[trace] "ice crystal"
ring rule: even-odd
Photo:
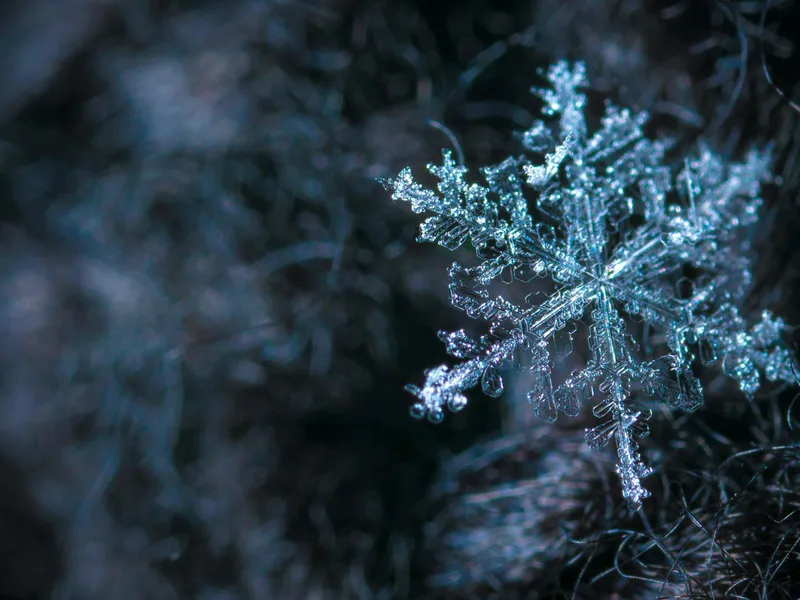
[[[425,385],[407,387],[419,400],[410,410],[414,416],[440,422],[446,407],[457,412],[468,403],[463,391],[478,385],[487,396],[500,396],[504,387],[499,368],[507,361],[519,369],[527,355],[535,383],[527,397],[537,415],[548,422],[556,419],[558,411],[576,417],[583,400],[594,399],[593,413],[602,423],[586,431],[586,442],[594,449],[615,441],[623,495],[635,510],[649,494],[640,481],[653,470],[643,463],[635,439],[647,435],[652,410],[636,400],[642,393],[689,412],[703,404],[702,385],[693,373],[693,362],[716,363],[750,396],[759,388],[761,370],[769,380],[794,380],[794,359],[781,340],[785,324],[766,310],[757,323],[748,324],[737,308],[750,283],[747,241],[741,230],[757,221],[760,185],[769,178],[769,152],[751,151],[743,163],[729,163],[704,146],[672,169],[665,157],[670,141],[648,139],[642,131],[648,114],[634,114],[607,104],[599,129],[589,137],[584,114],[586,96],[578,90],[587,85],[584,66],[559,62],[545,73],[552,87],[532,90],[544,101],[543,113],[551,123],[538,120],[522,136],[523,146],[540,160],[516,156],[480,171],[488,187],[465,181],[468,170],[457,164],[446,150],[442,165],[427,167],[438,180],[438,194],[415,181],[409,168],[384,183],[394,199],[409,202],[414,213],[433,213],[422,223],[418,241],[435,242],[452,251],[470,240],[481,262],[475,267],[453,264],[449,271],[451,301],[471,317],[490,322],[490,333],[474,340],[463,331],[439,333],[450,354],[464,361],[454,367],[443,365],[427,370]],[[570,322],[588,320],[588,360],[556,386],[550,355],[557,336]],[[530,294],[522,306],[489,292],[493,281],[528,283],[549,275],[555,290],[537,305]],[[640,352],[621,314],[635,316],[662,335],[661,355],[650,349]]]

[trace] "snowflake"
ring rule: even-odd
[[[474,340],[463,331],[438,333],[450,354],[464,361],[452,368],[444,364],[427,371],[424,387],[407,386],[419,400],[410,410],[415,417],[441,422],[445,407],[458,412],[468,403],[464,391],[479,384],[486,395],[497,398],[505,387],[498,369],[507,361],[520,369],[527,355],[535,383],[527,397],[538,417],[554,421],[558,411],[576,417],[582,401],[595,398],[593,413],[602,423],[586,432],[586,442],[595,449],[615,440],[623,495],[634,510],[649,493],[640,481],[653,470],[643,463],[635,439],[646,435],[652,410],[634,399],[639,392],[662,399],[668,406],[694,412],[703,402],[702,386],[691,370],[694,362],[717,363],[750,396],[759,388],[761,369],[769,380],[794,381],[795,360],[780,339],[786,324],[766,311],[749,327],[737,308],[750,283],[747,241],[740,231],[757,220],[760,184],[768,180],[769,152],[751,151],[744,163],[727,163],[703,145],[675,171],[665,164],[670,141],[645,138],[642,128],[648,117],[608,105],[598,131],[589,138],[584,113],[586,98],[578,89],[587,85],[584,66],[559,62],[546,73],[552,88],[532,90],[544,101],[543,115],[558,118],[551,128],[539,119],[521,137],[526,150],[545,159],[536,165],[526,157],[510,157],[497,166],[480,169],[489,188],[464,181],[468,169],[456,164],[447,150],[442,165],[427,167],[438,180],[438,194],[416,182],[407,167],[396,178],[383,181],[395,199],[410,202],[414,213],[434,213],[423,222],[418,241],[435,242],[453,251],[470,239],[481,263],[466,268],[455,262],[449,270],[451,303],[471,317],[490,322],[490,333]],[[550,351],[571,322],[589,321],[587,362],[555,387]],[[489,292],[494,281],[527,283],[549,275],[555,290],[537,305],[529,294],[522,306]],[[662,334],[664,355],[639,351],[620,313],[634,316]]]

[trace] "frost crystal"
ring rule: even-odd
[[[543,114],[558,123],[537,122],[521,136],[526,149],[544,159],[539,165],[524,157],[510,157],[499,165],[480,170],[489,187],[465,182],[466,168],[456,164],[446,150],[442,166],[429,165],[428,170],[439,179],[438,194],[416,183],[409,168],[384,183],[394,199],[410,202],[414,213],[433,213],[422,223],[418,241],[435,242],[453,251],[469,240],[480,258],[478,266],[464,267],[456,263],[449,270],[451,301],[471,317],[490,322],[490,334],[473,340],[463,330],[439,334],[451,355],[464,360],[454,368],[442,365],[427,371],[424,387],[407,386],[418,399],[411,414],[439,423],[446,407],[457,412],[468,403],[463,391],[479,384],[484,393],[495,398],[504,390],[499,369],[507,360],[520,369],[526,355],[536,382],[527,397],[538,417],[552,422],[560,411],[575,417],[583,400],[594,399],[593,413],[602,423],[586,432],[586,442],[594,449],[615,441],[623,495],[634,510],[648,494],[640,480],[653,471],[642,462],[635,439],[647,435],[651,409],[631,399],[634,392],[654,395],[673,407],[692,412],[704,402],[701,384],[692,372],[692,364],[718,362],[748,396],[759,388],[761,369],[769,380],[794,381],[794,359],[780,340],[786,324],[766,311],[756,324],[748,325],[736,307],[749,285],[748,245],[740,231],[757,220],[760,184],[769,178],[769,153],[752,151],[743,163],[727,163],[704,146],[674,170],[664,164],[669,141],[646,139],[642,130],[648,115],[608,106],[598,131],[589,137],[584,116],[586,98],[578,89],[587,84],[583,65],[560,62],[546,72],[552,88],[532,90],[544,100]],[[589,357],[585,365],[555,386],[550,354],[571,321],[589,320]],[[534,305],[530,294],[523,306],[489,293],[493,280],[526,282],[549,275],[555,289],[543,302]],[[651,336],[647,352],[640,353],[620,313],[638,317],[662,336]],[[665,350],[660,357],[652,353],[653,338]]]

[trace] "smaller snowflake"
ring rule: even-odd
[[[675,172],[664,161],[670,142],[645,138],[646,113],[633,114],[608,104],[599,130],[589,137],[584,116],[586,98],[578,89],[587,86],[584,66],[559,62],[546,72],[551,88],[533,90],[544,102],[543,115],[558,119],[551,127],[539,120],[521,136],[527,151],[544,158],[535,163],[523,155],[480,170],[489,187],[465,182],[466,171],[445,150],[443,165],[427,167],[439,181],[437,193],[416,183],[409,168],[384,183],[395,199],[410,202],[414,213],[433,213],[421,225],[418,241],[435,242],[452,251],[470,240],[481,262],[473,268],[454,264],[449,271],[451,301],[471,317],[490,322],[489,334],[475,341],[463,331],[439,333],[450,354],[464,361],[452,368],[444,364],[427,371],[424,387],[407,386],[419,400],[410,410],[415,417],[441,422],[445,407],[458,412],[468,403],[464,391],[479,384],[484,393],[495,398],[504,390],[499,368],[508,360],[519,369],[526,361],[536,381],[528,396],[537,416],[553,422],[559,411],[575,417],[583,400],[594,399],[593,413],[602,423],[586,432],[586,442],[595,449],[615,440],[623,495],[634,510],[648,494],[640,480],[653,471],[642,462],[635,439],[647,435],[651,409],[631,399],[635,391],[659,398],[670,406],[692,412],[703,404],[703,388],[691,369],[696,358],[705,364],[716,363],[750,396],[759,388],[761,370],[770,381],[794,381],[795,361],[781,339],[785,324],[766,310],[758,322],[748,325],[737,308],[750,283],[748,245],[740,231],[757,221],[760,185],[769,179],[769,152],[752,151],[743,163],[729,163],[703,146]],[[550,355],[556,334],[574,321],[589,321],[589,360],[559,385],[554,385]],[[548,275],[556,289],[543,303],[519,305],[489,293],[492,281],[527,283]],[[644,358],[627,330],[622,314],[636,316],[664,335],[663,355]]]

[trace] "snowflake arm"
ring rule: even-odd
[[[438,186],[441,196],[417,183],[414,179],[411,170],[407,167],[396,178],[382,181],[385,186],[393,192],[393,199],[409,202],[413,211],[417,213],[430,212],[435,213],[421,224],[418,240],[436,242],[450,250],[455,250],[472,236],[473,242],[504,237],[504,226],[498,219],[496,206],[487,199],[488,189],[476,184],[467,185],[462,178],[468,169],[456,165],[450,152],[444,151],[443,156],[444,162],[443,166],[429,165],[427,169],[441,180]]]
[[[494,337],[485,336],[477,342],[469,338],[462,329],[453,333],[439,332],[439,338],[446,342],[448,353],[458,358],[470,359],[451,369],[445,364],[426,371],[426,380],[423,388],[411,384],[406,388],[420,400],[412,408],[412,414],[419,418],[427,416],[431,422],[439,422],[443,419],[445,406],[455,411],[465,408],[467,402],[463,392],[481,383],[482,392],[494,398],[502,393],[504,385],[498,370],[501,365],[522,350],[529,350],[534,358],[534,365],[549,379],[549,369],[546,343],[553,333],[566,325],[565,315],[580,315],[590,300],[588,288],[570,288],[564,295],[554,295],[540,306],[524,311],[514,306],[515,314],[503,313],[502,318],[513,318],[518,325],[510,331],[494,328]],[[536,412],[549,420],[555,420],[555,399],[551,387],[543,384],[540,391],[541,399],[536,399]],[[499,315],[494,304],[489,308],[482,308],[487,305],[471,298],[459,298],[454,304],[465,310],[470,316]],[[533,400],[532,391],[528,398]]]

